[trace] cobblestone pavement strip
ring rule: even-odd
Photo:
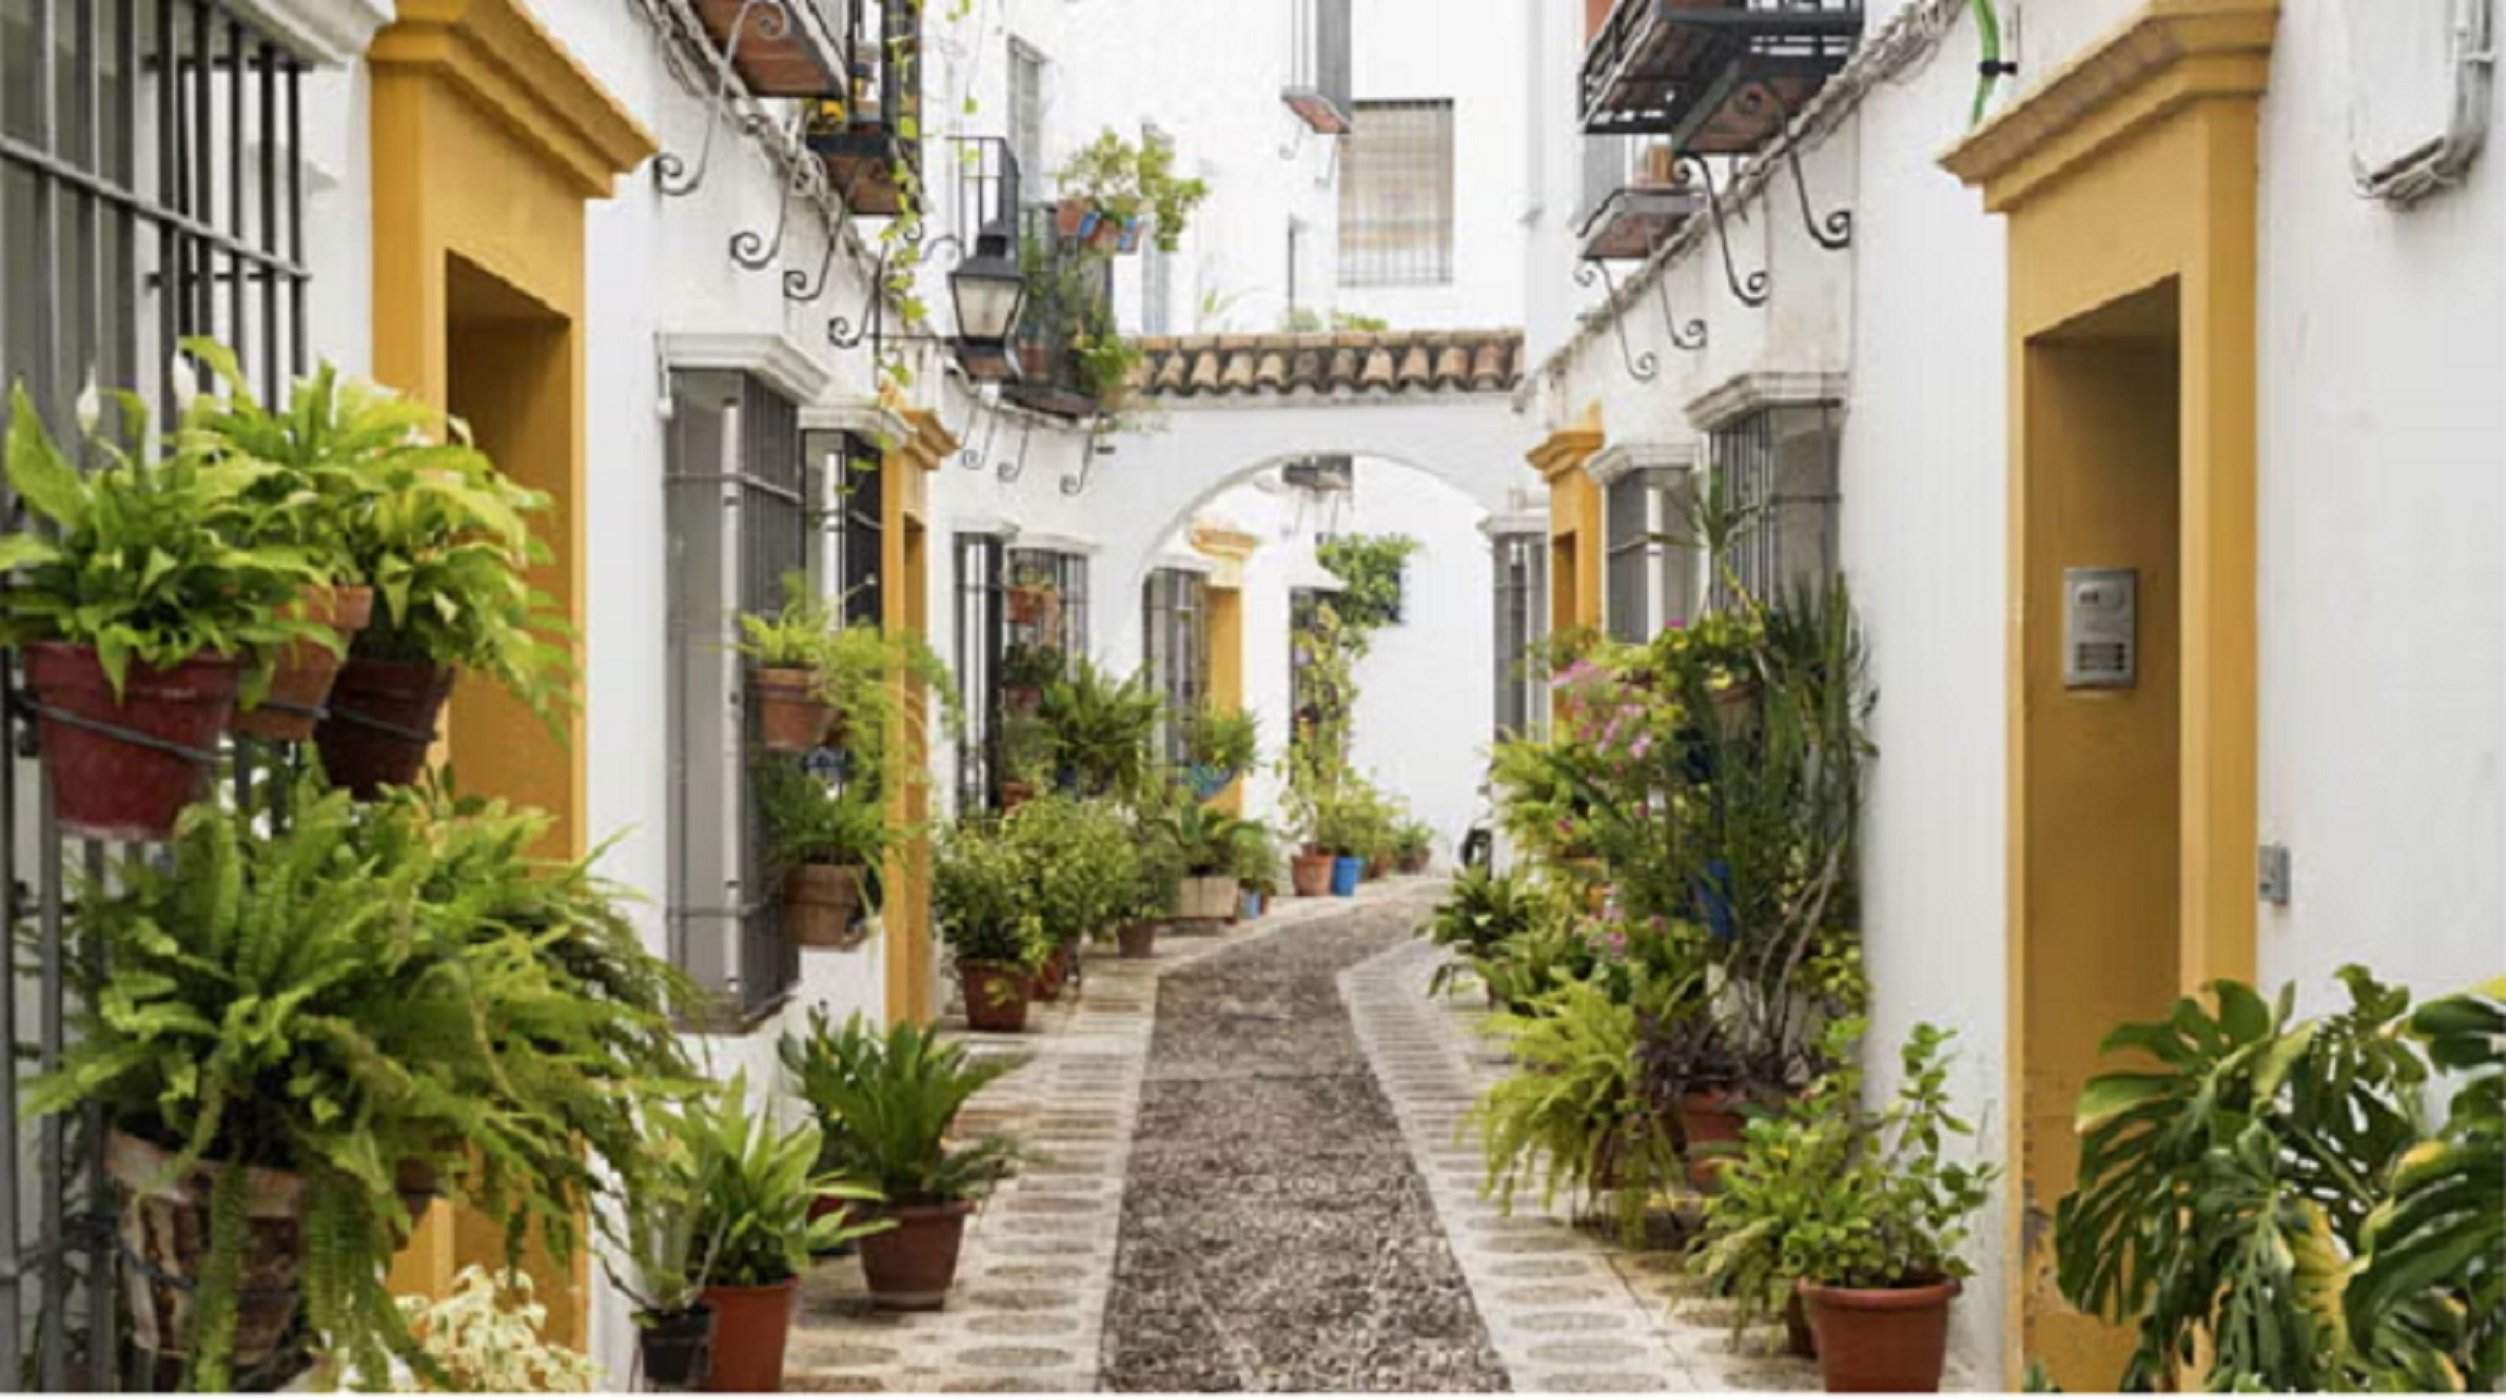
[[[872,1309],[855,1258],[825,1260],[804,1281],[787,1363],[786,1390],[869,1392],[1092,1391],[1100,1388],[1099,1354],[1158,980],[1226,951],[1359,910],[1433,883],[1397,881],[1368,889],[1357,901],[1287,900],[1271,916],[1214,934],[1164,933],[1152,960],[1119,960],[1109,950],[1089,953],[1083,991],[1031,1009],[1028,1033],[1016,1036],[968,1034],[957,1017],[948,1022],[982,1054],[1023,1057],[1027,1062],[966,1105],[958,1127],[963,1135],[1006,1130],[1034,1154],[1026,1168],[971,1219],[956,1287],[942,1312],[892,1313]]]
[[[1336,986],[1342,968],[1410,938],[1439,889],[1425,885],[1164,976],[1130,1164],[1105,1344],[1106,1389],[1132,1391],[1501,1391],[1505,1383],[1393,1113],[1369,1071]]]

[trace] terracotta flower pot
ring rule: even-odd
[[[768,750],[780,752],[808,752],[820,746],[836,721],[836,709],[818,696],[816,672],[807,669],[758,667],[749,671],[748,690],[758,709],[760,743]]]
[[[714,1347],[707,1389],[717,1393],[757,1393],[781,1390],[786,1347],[797,1301],[797,1279],[786,1279],[776,1283],[756,1286],[710,1285],[702,1291],[701,1301],[715,1313]]]
[[[182,808],[201,797],[214,767],[219,738],[228,730],[240,678],[239,660],[203,654],[165,670],[132,662],[118,700],[92,647],[47,640],[23,647],[29,684],[39,704],[56,713],[38,717],[38,743],[51,785],[55,816],[68,835],[108,840],[151,841],[168,837]],[[158,747],[106,732],[97,725],[122,730],[172,748]]]
[[[995,962],[961,962],[957,965],[969,1028],[979,1031],[1016,1033],[1025,1031],[1028,1006],[1027,972],[1015,964]]]
[[[259,706],[236,715],[232,730],[241,737],[271,742],[301,742],[311,739],[344,661],[345,648],[371,619],[374,592],[369,586],[308,587],[300,592],[298,600],[283,611],[286,616],[303,618],[329,627],[338,634],[343,652],[338,654],[316,643],[301,641],[290,643],[278,657],[267,694]]]
[[[1788,1354],[1805,1359],[1815,1358],[1818,1354],[1815,1337],[1810,1324],[1801,1292],[1797,1288],[1787,1296],[1783,1316]]]
[[[710,1379],[711,1357],[717,1322],[714,1309],[700,1301],[685,1310],[659,1317],[637,1328],[642,1373],[649,1383],[660,1390],[686,1391],[706,1386]]]
[[[788,935],[801,947],[844,950],[857,947],[867,935],[866,926],[857,932],[854,921],[862,906],[861,891],[866,869],[858,865],[804,864],[787,870],[783,884],[783,920]]]
[[[1404,874],[1419,874],[1427,870],[1432,856],[1428,851],[1416,851],[1404,854],[1398,861],[1398,870]]]
[[[417,779],[435,739],[438,719],[456,678],[454,669],[423,662],[406,662],[351,656],[341,669],[332,688],[328,715],[316,725],[314,740],[330,781],[362,798],[370,798],[386,785],[405,785]]]
[[[1729,1090],[1684,1093],[1679,1104],[1680,1119],[1688,1146],[1687,1173],[1691,1185],[1699,1190],[1714,1190],[1726,1159],[1718,1155],[1705,1155],[1696,1151],[1700,1146],[1713,1143],[1740,1143],[1743,1137],[1745,1095]]]
[[[1040,1002],[1056,1002],[1066,982],[1076,952],[1073,944],[1061,944],[1056,946],[1043,965],[1028,978],[1030,1000]]]
[[[1013,625],[1028,627],[1046,627],[1058,622],[1060,597],[1056,589],[1043,585],[1011,585],[1008,591],[1008,612]]]
[[[1887,1289],[1836,1288],[1804,1281],[1796,1286],[1804,1299],[1825,1389],[1835,1393],[1937,1392],[1944,1371],[1950,1303],[1962,1290],[1956,1279],[1924,1285]]]
[[[1055,207],[1055,231],[1063,238],[1082,238],[1092,233],[1096,223],[1101,222],[1094,205],[1083,199],[1072,197],[1061,200]]]
[[[1296,896],[1309,898],[1327,895],[1330,891],[1335,858],[1329,853],[1309,853],[1301,852],[1291,858],[1292,888]]]
[[[164,1357],[189,1355],[197,1279],[210,1251],[209,1202],[222,1165],[205,1161],[172,1182],[162,1179],[175,1154],[128,1134],[113,1130],[107,1134],[105,1167],[119,1189],[118,1231],[123,1248],[143,1267],[129,1274],[133,1342]],[[303,1224],[303,1178],[293,1172],[245,1167],[247,1235],[244,1245],[232,1359],[238,1369],[269,1361],[293,1321],[306,1246]]]
[[[935,1310],[943,1307],[955,1279],[965,1223],[974,1206],[966,1200],[933,1204],[891,1206],[881,1216],[897,1222],[892,1228],[861,1237],[859,1244],[862,1268],[871,1296],[878,1307],[896,1310]]]
[[[1117,932],[1119,957],[1126,959],[1146,959],[1154,956],[1158,924],[1147,921],[1135,921],[1123,925]]]
[[[1369,856],[1365,858],[1363,879],[1370,882],[1382,879],[1387,872],[1387,861],[1381,856]]]
[[[1034,798],[1035,790],[1031,784],[1013,779],[1004,779],[1000,784],[1000,801],[1002,812],[1006,814],[1014,812]]]

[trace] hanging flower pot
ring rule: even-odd
[[[1145,225],[1142,219],[1136,217],[1122,223],[1117,234],[1117,243],[1118,251],[1124,254],[1136,253],[1140,248]]]
[[[1937,1392],[1944,1371],[1950,1305],[1962,1289],[1957,1279],[1946,1280],[1903,1288],[1864,1289],[1832,1287],[1803,1280],[1797,1287],[1804,1298],[1825,1389],[1832,1393]]]
[[[1025,1031],[1028,1005],[1027,972],[1013,963],[960,961],[957,965],[969,1029],[986,1032],[1016,1033]]]
[[[425,662],[392,661],[352,656],[340,671],[332,689],[328,715],[318,723],[313,736],[329,779],[362,798],[371,798],[384,786],[408,785],[417,778],[434,743],[439,715],[457,677],[454,669]]]
[[[1328,852],[1302,851],[1291,857],[1291,883],[1294,894],[1299,897],[1319,897],[1330,892],[1335,870],[1335,858]]]
[[[1013,626],[1044,628],[1057,621],[1059,598],[1058,590],[1046,584],[1012,584],[1007,591],[1008,610]]]
[[[181,810],[203,794],[217,758],[218,740],[228,729],[240,679],[240,661],[203,653],[167,670],[131,663],[120,697],[116,696],[93,647],[46,640],[23,647],[29,685],[43,710],[38,722],[39,746],[50,782],[56,818],[69,835],[103,840],[152,841],[168,837]]]
[[[835,708],[820,697],[817,673],[808,669],[759,667],[749,672],[748,691],[758,708],[760,741],[766,749],[778,752],[808,752],[818,747],[826,738],[837,717]]]
[[[855,927],[862,904],[862,886],[867,868],[857,865],[803,864],[788,869],[783,882],[783,921],[788,934],[800,947],[846,950],[858,947],[867,936],[867,926]]]
[[[1091,238],[1103,217],[1092,201],[1073,196],[1063,199],[1055,206],[1055,230],[1064,240],[1085,240]]]
[[[311,739],[343,664],[344,655],[310,641],[290,642],[279,655],[267,694],[258,706],[237,714],[232,727],[237,736],[269,742],[301,742]],[[374,596],[371,586],[309,586],[283,614],[325,625],[337,634],[343,649],[370,620]]]
[[[176,1154],[117,1130],[106,1134],[105,1169],[118,1188],[117,1228],[121,1246],[139,1266],[129,1275],[132,1341],[161,1356],[188,1356],[200,1275],[211,1245],[211,1194],[225,1166],[204,1161],[177,1179],[165,1177]],[[306,1252],[303,1219],[304,1178],[294,1172],[244,1167],[246,1235],[234,1306],[237,1313],[231,1361],[240,1369],[266,1362],[275,1354],[296,1313],[298,1282]]]
[[[883,1309],[928,1311],[942,1308],[955,1279],[966,1219],[973,1209],[973,1202],[960,1200],[923,1205],[902,1205],[886,1208],[882,1217],[896,1222],[892,1228],[859,1238],[862,1271],[875,1304]]]
[[[780,1391],[782,1385],[785,1354],[797,1299],[797,1278],[787,1278],[776,1283],[752,1286],[711,1285],[702,1290],[701,1301],[715,1313],[714,1348],[706,1389],[716,1393],[756,1393]]]
[[[1014,812],[1034,798],[1035,792],[1033,785],[1016,779],[1004,779],[1000,784],[1000,802],[1002,811],[1005,815]]]
[[[1135,960],[1152,958],[1155,954],[1155,944],[1159,926],[1153,922],[1142,920],[1124,924],[1117,931],[1118,954],[1121,958]]]
[[[642,1373],[657,1388],[684,1392],[704,1387],[709,1383],[716,1324],[715,1310],[701,1301],[686,1309],[638,1323],[638,1342]]]

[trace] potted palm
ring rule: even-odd
[[[785,602],[771,614],[743,613],[736,619],[741,635],[735,649],[751,662],[747,690],[757,705],[759,743],[771,752],[808,752],[823,743],[838,719],[838,709],[826,676],[827,649],[839,626],[833,602],[812,591],[804,575],[795,573],[784,578]]]
[[[769,832],[768,865],[782,872],[783,928],[801,947],[844,950],[857,947],[868,934],[862,916],[876,894],[878,870],[893,840],[885,802],[875,781],[837,790],[810,772],[798,759],[767,754],[755,766],[759,795]]]
[[[1924,1023],[1915,1027],[1901,1053],[1901,1088],[1886,1111],[1853,1122],[1850,1140],[1840,1149],[1821,1147],[1833,1163],[1783,1228],[1782,1269],[1798,1280],[1826,1388],[1832,1392],[1937,1390],[1945,1363],[1949,1310],[1971,1268],[1961,1253],[1971,1216],[1989,1200],[1998,1167],[1959,1162],[1946,1155],[1951,1138],[1976,1136],[1948,1107],[1944,1048],[1951,1034]],[[1772,1151],[1792,1137],[1825,1130],[1787,1119],[1785,1132],[1769,1140]]]
[[[551,725],[572,701],[573,660],[567,623],[527,575],[552,557],[531,531],[530,518],[549,509],[550,499],[503,476],[456,431],[455,440],[375,455],[365,464],[369,502],[341,520],[351,572],[375,587],[380,608],[354,639],[313,737],[329,776],[364,797],[412,781],[423,768],[443,707],[463,672],[500,684]],[[430,426],[437,419],[417,409],[396,409]]]
[[[1016,1148],[1006,1137],[990,1136],[965,1145],[950,1141],[951,1128],[966,1101],[1015,1066],[1007,1060],[974,1061],[967,1049],[909,1021],[895,1025],[866,1054],[856,1075],[813,1088],[812,1109],[846,1125],[837,1160],[844,1175],[869,1187],[884,1202],[860,1244],[863,1271],[873,1299],[882,1309],[927,1310],[943,1307],[954,1280],[966,1219],[976,1203],[1015,1168]]]
[[[718,1157],[697,1152],[690,1126],[676,1109],[657,1105],[647,1112],[652,1144],[647,1170],[618,1199],[618,1220],[607,1228],[631,1269],[622,1275],[607,1252],[600,1253],[602,1267],[614,1286],[634,1303],[641,1373],[658,1388],[681,1392],[705,1387],[710,1379],[717,1315],[703,1297],[729,1221],[706,1217],[705,1203],[717,1188],[712,1177],[724,1169]]]
[[[5,472],[19,502],[52,528],[0,536],[0,642],[22,648],[55,815],[73,836],[128,841],[162,840],[183,807],[203,791],[239,698],[250,704],[265,692],[276,653],[296,641],[336,651],[337,634],[306,617],[285,614],[303,587],[321,581],[320,571],[296,550],[236,543],[251,469],[177,449],[158,462],[147,460],[144,407],[127,394],[120,405],[134,452],[95,432],[100,412],[92,393],[81,400],[82,428],[102,467],[82,474],[56,447],[21,385],[12,394]]]
[[[715,1315],[715,1348],[708,1387],[718,1393],[779,1391],[799,1280],[813,1253],[884,1227],[875,1223],[853,1223],[841,1215],[812,1215],[812,1207],[826,1195],[865,1202],[878,1200],[878,1192],[820,1170],[821,1134],[815,1121],[785,1132],[749,1107],[744,1070],[715,1093],[690,1102],[679,1122],[707,1189],[698,1212],[697,1234],[720,1242],[701,1299]]]
[[[1029,977],[1043,965],[1049,952],[1031,894],[1033,876],[1028,852],[994,824],[963,820],[949,831],[935,855],[931,894],[934,920],[953,957],[969,1025],[976,1030],[1014,1033],[1026,1029]]]
[[[1179,803],[1163,818],[1163,836],[1174,848],[1183,868],[1171,914],[1179,920],[1225,923],[1235,917],[1238,909],[1238,879],[1234,872],[1239,834],[1252,825],[1230,814],[1197,801]]]

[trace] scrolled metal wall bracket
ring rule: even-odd
[[[1785,119],[1783,150],[1795,188],[1805,231],[1812,240],[1827,251],[1841,251],[1851,246],[1855,217],[1850,209],[1839,208],[1830,212],[1822,218],[1815,214],[1808,191],[1800,151],[1800,141],[1793,125],[1793,114],[1789,106],[1778,102]]]
[[[736,264],[751,271],[761,270],[772,264],[780,255],[794,199],[807,180],[801,167],[795,166],[791,178],[785,181],[776,219],[771,236],[763,239],[753,230],[743,229],[733,233],[728,242],[729,255]],[[787,270],[785,281],[788,290],[791,276]]]
[[[1768,271],[1762,268],[1751,272],[1744,277],[1739,273],[1732,251],[1724,207],[1710,163],[1694,154],[1682,153],[1677,159],[1681,165],[1693,171],[1704,189],[1728,285],[1736,299],[1746,306],[1754,308],[1763,307],[1771,297],[1771,281]]]
[[[946,343],[945,338],[918,333],[887,334],[884,327],[886,295],[892,267],[899,261],[894,248],[882,249],[872,274],[859,323],[840,315],[829,317],[828,340],[837,349],[852,350],[869,341],[876,359],[888,343]],[[962,261],[965,246],[955,233],[944,234],[924,245],[917,231],[905,235],[903,264],[913,269],[927,264],[943,250],[954,251]],[[802,299],[813,299],[824,290],[827,270],[822,266],[816,288]],[[792,274],[786,273],[786,295],[793,293]]]
[[[1060,492],[1066,496],[1077,496],[1086,490],[1092,478],[1095,461],[1101,453],[1110,451],[1110,445],[1100,442],[1107,429],[1107,421],[1101,417],[1091,421],[1080,467],[1077,473],[1064,475],[1059,484]]]
[[[1669,340],[1675,348],[1690,352],[1701,351],[1706,346],[1708,335],[1706,322],[1701,318],[1692,318],[1683,324],[1673,312],[1665,274],[1657,270],[1655,286]]]
[[[1640,355],[1633,353],[1626,330],[1626,319],[1618,305],[1618,287],[1605,262],[1593,260],[1579,264],[1573,275],[1578,286],[1589,288],[1597,275],[1606,288],[1605,302],[1611,324],[1616,334],[1623,361],[1631,377],[1641,383],[1650,383],[1659,375],[1659,357],[1649,350]]]
[[[1036,419],[1030,415],[1023,418],[1022,422],[1018,453],[1014,461],[1004,461],[996,466],[996,478],[1003,484],[1014,483],[1022,477],[1027,464]]]
[[[730,74],[742,40],[746,36],[753,11],[756,15],[756,31],[762,39],[777,40],[790,33],[794,20],[782,0],[742,0],[716,64],[704,137],[692,168],[679,156],[666,150],[655,157],[653,167],[657,190],[667,198],[693,194],[705,181],[717,132],[727,118]]]
[[[960,465],[971,470],[980,470],[987,464],[993,442],[997,435],[1001,413],[978,392],[973,397],[973,405],[964,428],[955,435],[962,446],[958,456]],[[981,447],[976,446],[975,429],[980,422],[985,427]]]

